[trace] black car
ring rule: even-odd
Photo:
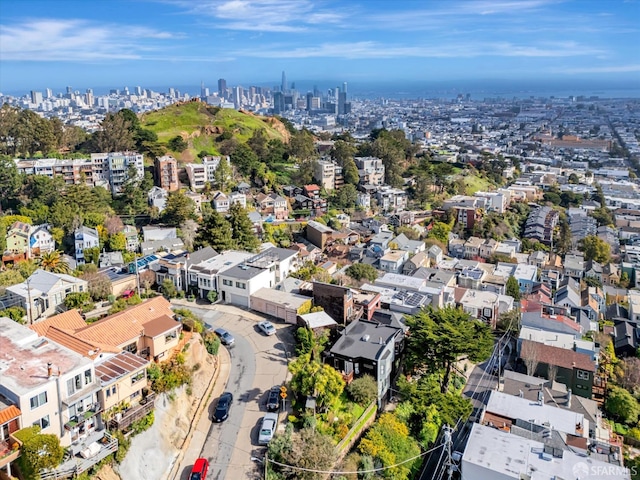
[[[280,386],[273,386],[269,392],[268,399],[266,405],[267,411],[278,411],[280,404]]]
[[[229,415],[230,407],[233,399],[233,395],[229,392],[224,392],[220,397],[217,404],[216,409],[213,415],[213,421],[218,423],[223,421],[227,419]]]

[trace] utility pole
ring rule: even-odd
[[[447,470],[447,476],[448,480],[452,480],[455,467],[452,460],[452,454],[451,450],[452,446],[452,429],[448,425],[444,425],[443,428],[444,433],[443,437],[443,441],[446,455],[445,466]]]
[[[33,323],[32,303],[31,298],[30,278],[27,278],[26,282],[27,286],[28,300],[29,318],[29,322],[31,326]]]

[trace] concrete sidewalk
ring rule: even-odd
[[[211,383],[192,421],[192,426],[186,438],[182,449],[168,477],[169,480],[187,478],[188,474],[182,475],[185,471],[189,472],[196,459],[199,458],[207,437],[211,424],[211,420],[209,417],[209,406],[212,400],[219,397],[225,390],[228,381],[231,363],[229,352],[225,347],[221,345],[218,355],[219,364],[216,373],[212,378]]]

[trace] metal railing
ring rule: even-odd
[[[114,429],[123,430],[131,426],[134,422],[139,420],[146,416],[149,413],[155,409],[155,400],[156,396],[155,393],[150,393],[140,404],[127,410],[127,411],[121,414],[117,414],[114,418],[109,421],[109,428]]]

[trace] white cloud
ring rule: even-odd
[[[507,42],[495,43],[486,42],[466,43],[451,43],[441,46],[420,46],[386,45],[371,41],[348,43],[325,43],[315,46],[292,48],[286,45],[279,45],[265,46],[256,50],[245,50],[233,52],[235,56],[274,58],[344,58],[348,59],[367,58],[389,58],[402,57],[425,58],[460,58],[483,57],[571,57],[601,54],[605,51],[583,46],[574,42],[547,43],[538,45],[520,45]]]
[[[629,65],[605,66],[596,67],[574,68],[559,69],[555,70],[556,73],[575,74],[596,74],[601,73],[605,74],[616,73],[627,73],[640,72],[640,64],[631,64]]]
[[[212,17],[216,19],[215,27],[230,30],[276,32],[303,32],[318,24],[327,24],[336,25],[341,24],[347,14],[348,7],[342,5],[338,10],[320,9],[310,0],[202,0],[198,2],[193,2],[189,0],[165,0],[171,3],[183,7],[187,12],[195,15]]]
[[[97,24],[82,20],[72,20],[48,19],[44,20],[31,20],[11,26],[0,24],[0,58],[6,61],[94,61],[110,59],[120,59],[129,60],[141,58],[142,52],[154,50],[153,41],[177,38],[174,34],[138,26]]]

